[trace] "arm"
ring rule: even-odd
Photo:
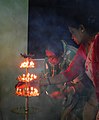
[[[55,84],[61,84],[66,82],[67,80],[65,76],[61,73],[58,73],[60,74],[53,76],[55,77],[49,77],[48,80],[45,78],[41,78],[40,80],[40,84],[41,86],[45,85],[49,85],[50,83],[50,85]]]
[[[86,91],[85,94],[88,92],[91,93],[92,88],[94,87],[93,84],[93,83],[89,78],[86,73],[84,73],[80,75],[75,79],[78,79],[76,83],[74,85],[75,90],[78,94],[82,94],[82,92]]]
[[[84,51],[82,46],[81,46],[78,51],[73,60],[69,66],[65,71],[60,73],[61,74],[56,75],[53,77],[49,77],[50,81],[50,84],[57,84],[64,83],[68,81],[72,81],[74,79],[78,76],[79,76],[79,75],[83,70],[84,72],[84,65],[86,57],[85,56]],[[48,81],[44,80],[46,79],[42,79],[41,78],[40,83],[44,85],[45,83],[45,85],[48,84]]]
[[[89,78],[85,73],[82,74],[78,76],[78,77],[73,80],[73,82],[68,84],[69,83],[67,83],[62,92],[63,95],[68,97],[68,99],[72,99],[71,98],[73,99],[78,96],[78,97],[85,96],[86,96],[87,101],[90,97],[90,96],[93,92],[93,87],[94,87],[92,82]],[[66,87],[67,85],[68,87],[69,88]]]

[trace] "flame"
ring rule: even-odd
[[[18,86],[16,88],[16,95],[21,96],[30,96],[28,97],[35,96],[39,96],[39,94],[40,94],[38,89],[36,87],[30,86],[29,82],[33,80],[36,80],[37,78],[38,77],[34,74],[32,74],[28,73],[28,69],[26,69],[26,74],[19,75],[17,78],[17,80],[19,80],[21,82],[25,82],[25,84],[23,84],[23,87],[21,86],[22,87]],[[25,58],[25,61],[21,63],[20,68],[34,68],[35,66],[34,61],[33,60],[29,58]]]
[[[21,63],[20,68],[34,68],[35,67],[34,62],[30,59],[27,58],[25,61],[26,62]]]
[[[37,79],[37,77],[34,73],[34,79]]]
[[[22,89],[23,88],[18,88],[17,86],[16,90],[16,94],[19,96],[30,96],[28,97],[35,96],[39,96],[40,93],[39,92],[37,88],[33,87],[27,87],[26,89],[26,87]]]
[[[32,61],[30,61],[30,66],[34,67],[34,62]]]
[[[28,74],[23,74],[18,76],[17,79],[18,80],[22,82],[29,82],[33,80],[36,80],[37,78],[38,77],[34,74],[26,73]]]

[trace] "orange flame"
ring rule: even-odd
[[[39,96],[39,94],[40,94],[38,89],[36,87],[30,86],[29,82],[33,80],[36,80],[37,78],[38,77],[34,74],[32,74],[28,73],[28,69],[26,69],[26,74],[19,75],[17,78],[17,80],[21,81],[19,82],[24,82],[26,83],[21,86],[22,87],[18,86],[16,88],[16,95],[21,96],[30,96],[28,97],[35,96]],[[27,58],[26,57],[25,62],[21,63],[20,68],[34,68],[35,66],[33,65],[35,65],[33,61],[31,60],[33,59]]]
[[[29,74],[23,74],[18,76],[17,80],[21,81],[22,82],[29,82],[33,80],[36,80],[37,78],[38,77],[34,74],[27,73]]]
[[[26,59],[26,61],[22,63],[21,62],[20,68],[34,68],[35,66],[34,67],[34,62],[32,60],[28,59]]]
[[[28,97],[35,96],[39,96],[40,93],[39,92],[37,88],[31,87],[26,87],[28,88],[24,87],[26,88],[21,89],[23,88],[16,88],[16,94],[19,96],[30,96]]]

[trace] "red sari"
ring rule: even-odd
[[[95,85],[96,93],[98,101],[99,103],[99,34],[97,35],[96,35],[93,46],[92,59],[92,63],[93,77],[94,83]]]
[[[88,68],[90,73],[87,74],[90,79],[90,75],[91,77],[91,79],[95,87],[96,91],[96,93],[98,101],[99,103],[99,34],[97,35],[96,36],[92,43],[93,45],[92,44],[92,49],[90,49],[88,54],[90,54],[91,51],[91,57],[90,55],[91,59],[91,69],[89,65],[88,63],[86,67],[86,62],[89,56],[86,56],[85,47],[82,45],[81,44],[72,62],[66,71],[62,73],[66,76],[67,80],[68,78],[68,81],[70,81],[74,79],[80,74],[87,71],[87,67],[88,67],[90,68]]]

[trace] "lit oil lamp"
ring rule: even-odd
[[[34,62],[30,59],[26,58],[26,61],[22,63],[21,62],[20,68],[34,68],[35,66],[34,67]]]
[[[17,79],[18,81],[23,82],[29,82],[33,80],[36,80],[37,78],[38,77],[34,74],[32,74],[28,73],[27,75],[23,74],[18,76]]]
[[[19,96],[29,96],[27,97],[35,96],[39,96],[39,94],[40,94],[38,89],[33,87],[26,87],[26,86],[23,88],[16,88],[16,94]]]
[[[16,95],[20,96],[24,96],[25,98],[25,114],[26,112],[25,116],[25,120],[28,120],[28,116],[29,106],[28,107],[29,101],[29,97],[35,96],[39,96],[40,92],[39,94],[39,89],[35,88],[32,82],[32,85],[30,82],[37,79],[37,76],[34,74],[30,74],[28,71],[28,69],[36,67],[35,66],[34,62],[32,58],[33,57],[34,59],[34,56],[30,56],[25,54],[19,54],[26,59],[25,60],[22,64],[21,62],[20,68],[25,68],[26,69],[26,73],[18,76],[17,79],[19,81],[17,85],[15,86],[16,94]]]

